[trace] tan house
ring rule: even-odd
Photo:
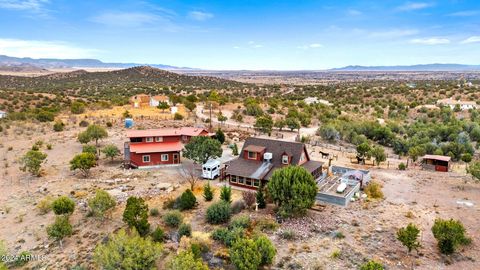
[[[165,102],[169,105],[171,105],[170,102],[169,97],[164,95],[159,95],[155,96],[152,96],[150,99],[150,106],[153,107],[157,107],[160,103],[161,102]]]
[[[130,99],[130,102],[131,104],[134,108],[147,107],[149,106],[150,98],[150,96],[145,94],[139,94],[134,96],[133,95]]]
[[[479,106],[476,102],[472,101],[457,100],[449,98],[450,99],[442,99],[437,101],[437,106],[448,106],[452,109],[455,109],[456,106],[459,106],[461,110],[477,109]]]

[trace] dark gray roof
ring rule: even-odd
[[[305,149],[305,151],[307,162],[301,165],[308,170],[307,171],[312,172],[324,163],[316,161],[311,161],[306,150],[305,145],[301,143],[250,137],[245,142],[240,157],[231,161],[226,171],[227,174],[259,179],[269,179],[275,169],[287,166],[282,163],[282,155],[285,153],[291,156],[291,165],[298,165],[302,154]],[[251,150],[253,148],[259,148],[264,147],[266,152],[272,153],[272,158],[271,163],[244,159],[242,154],[245,149]]]

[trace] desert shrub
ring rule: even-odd
[[[403,162],[399,164],[398,167],[399,170],[406,170],[406,166]]]
[[[451,219],[450,220],[436,219],[434,224],[432,227],[432,232],[434,236],[438,242],[438,246],[442,254],[453,254],[459,245],[465,245],[470,243],[471,239],[465,235],[466,230],[463,225],[460,221]]]
[[[282,238],[286,240],[294,240],[296,237],[296,233],[291,230],[284,230],[280,232],[281,239]]]
[[[27,264],[30,260],[30,257],[33,255],[28,251],[22,251],[15,259],[12,263],[13,266],[17,267],[21,267]]]
[[[170,211],[163,216],[163,221],[167,226],[176,228],[177,227],[182,223],[183,219],[182,215],[179,211],[173,210],[174,211]]]
[[[108,144],[110,145],[106,145],[101,151],[105,154],[106,157],[111,159],[112,162],[114,158],[120,154],[120,151],[117,146],[113,144]]]
[[[210,181],[208,181],[208,183],[204,185],[203,192],[203,196],[206,202],[207,201],[211,201],[213,199],[214,195],[214,191],[211,187],[210,185]]]
[[[221,189],[220,195],[220,199],[226,202],[230,203],[231,201],[231,187],[224,185]]]
[[[258,269],[261,264],[262,260],[262,255],[258,251],[257,247],[253,239],[240,239],[235,241],[229,251],[230,258],[236,269],[241,270],[247,270]]]
[[[360,266],[360,270],[384,270],[384,269],[383,265],[373,260],[371,260],[366,263],[365,263]]]
[[[71,199],[65,196],[61,196],[53,201],[52,204],[52,208],[53,212],[57,215],[69,215],[73,213],[75,206],[75,202]]]
[[[262,235],[255,237],[254,242],[255,242],[258,253],[261,254],[261,260],[260,265],[269,265],[272,263],[277,251],[275,247],[267,236],[263,235]]]
[[[42,215],[46,214],[52,210],[52,204],[54,200],[52,196],[48,195],[38,202],[37,207],[37,208]]]
[[[231,211],[230,204],[224,201],[223,201],[212,204],[209,208],[208,206],[206,217],[208,223],[214,224],[218,224],[226,222],[230,219],[231,213]]]
[[[195,206],[196,202],[196,199],[194,195],[190,189],[187,189],[187,190],[183,192],[179,199],[179,208],[182,210],[187,210],[191,209]]]
[[[72,225],[71,225],[69,221],[68,216],[57,216],[54,223],[46,227],[47,234],[49,237],[54,239],[60,242],[60,245],[62,245],[62,241],[64,237],[72,235],[73,231]]]
[[[251,223],[251,221],[250,217],[245,215],[240,215],[242,216],[237,216],[232,219],[229,225],[230,228],[237,228],[235,227],[243,228],[247,229],[246,228],[250,227]]]
[[[471,154],[469,153],[464,153],[463,155],[462,153],[461,160],[467,163],[471,162],[473,158]]]
[[[397,232],[397,238],[408,250],[410,253],[413,249],[417,250],[420,246],[420,244],[417,239],[419,235],[420,231],[414,224],[410,223],[404,228],[400,228]]]
[[[176,200],[177,199],[173,198],[169,197],[171,198],[167,198],[164,202],[162,206],[162,209],[174,209],[175,204]]]
[[[231,208],[232,215],[233,214],[237,214],[239,213],[246,208],[245,201],[244,203],[243,199],[239,199],[232,203]]]
[[[230,247],[231,247],[234,242],[245,237],[245,229],[244,229],[240,227],[229,228],[220,228],[215,230],[212,234],[212,238],[215,240],[222,242],[225,246]]]
[[[89,153],[80,153],[82,154],[77,154],[70,162],[70,170],[74,171],[78,169],[79,170],[81,171],[84,177],[88,177],[90,174],[90,169],[96,166],[97,158],[95,154]]]
[[[270,232],[274,231],[278,229],[279,225],[275,220],[263,218],[256,221],[256,228],[258,228],[258,230],[265,232]]]
[[[85,120],[81,120],[79,124],[80,127],[85,127],[89,126],[89,122],[88,122]]]
[[[111,123],[110,121],[106,123],[106,125],[109,129],[110,128],[113,126],[112,121]]]
[[[183,236],[191,237],[192,229],[190,224],[189,224],[184,223],[180,225],[178,231],[179,239]]]
[[[103,190],[97,190],[95,195],[96,196],[88,200],[88,206],[89,206],[91,210],[93,215],[102,219],[104,218],[106,212],[111,209],[115,207],[116,203],[115,199],[107,192]]]
[[[47,156],[46,154],[41,152],[37,150],[29,150],[25,155],[21,157],[20,162],[21,167],[19,168],[23,171],[27,171],[33,175],[34,176],[40,176],[41,174],[41,167]],[[35,146],[38,150],[38,146],[35,145]]]
[[[148,221],[148,206],[145,202],[142,197],[132,197],[128,197],[125,209],[123,213],[123,221],[131,228],[135,228],[138,233],[142,236],[144,236],[148,234],[150,230],[150,225]]]
[[[164,232],[162,228],[160,227],[156,227],[151,233],[152,240],[156,242],[163,242],[164,240]]]
[[[256,200],[256,193],[251,191],[244,191],[243,190],[242,195],[243,200],[248,208],[252,207]]]
[[[81,114],[85,112],[85,104],[82,102],[76,101],[72,102],[72,103],[70,108],[72,113],[75,114]]]
[[[260,186],[257,191],[256,194],[256,203],[258,203],[258,208],[262,209],[266,208],[266,202],[264,193],[263,188],[264,187]]]
[[[99,244],[95,249],[93,258],[99,269],[154,269],[156,260],[162,253],[162,245],[153,241],[149,238],[142,238],[134,229],[130,235],[127,234],[123,228],[119,232],[110,236],[108,242]]]
[[[185,117],[181,114],[177,112],[177,113],[174,114],[174,120],[183,120],[184,118]]]
[[[155,217],[159,215],[159,210],[157,208],[154,208],[150,209],[150,216],[154,216]]]
[[[177,255],[170,261],[168,262],[167,266],[167,270],[209,270],[208,265],[207,265],[203,262],[201,258],[195,257],[195,255],[190,251],[182,251]]]
[[[376,199],[381,199],[384,197],[383,193],[381,189],[381,185],[379,183],[371,181],[365,188],[364,191],[367,195],[369,198]]]
[[[53,130],[56,132],[60,132],[64,130],[64,123],[60,121],[57,121],[53,126]]]
[[[46,145],[47,149],[47,150],[51,150],[52,148],[52,144],[48,144]]]
[[[298,166],[288,166],[274,171],[268,183],[268,192],[272,199],[279,207],[279,214],[283,216],[301,215],[305,214],[307,209],[313,206],[317,193],[317,185],[313,177],[305,168]]]

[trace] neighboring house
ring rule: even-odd
[[[158,95],[150,98],[150,106],[153,107],[157,107],[160,103],[161,102],[165,102],[169,105],[171,105],[170,102],[169,97],[164,95]]]
[[[238,158],[230,162],[225,172],[225,176],[228,181],[232,185],[254,189],[258,188],[260,185],[265,186],[268,181],[275,170],[281,168],[291,165],[297,165],[303,167],[314,176],[315,180],[322,175],[322,164],[324,163],[310,160],[305,144],[301,143],[250,137],[246,140]]]
[[[462,111],[463,110],[475,109],[479,107],[476,102],[472,101],[466,101],[450,99],[443,99],[437,101],[437,106],[448,106],[452,109],[456,109],[454,108],[458,105]]]
[[[319,99],[316,97],[308,97],[304,99],[304,102],[309,105],[314,104],[322,104],[328,106],[332,106],[333,104],[328,101],[323,99]]]
[[[145,94],[140,94],[133,96],[130,98],[130,102],[133,107],[135,108],[146,107],[150,106],[150,96]]]
[[[0,119],[8,117],[7,116],[7,112],[3,111],[0,110]]]
[[[206,129],[191,127],[184,127],[180,128],[170,128],[143,130],[128,130],[126,134],[130,141],[125,142],[124,156],[126,165],[135,168],[144,168],[155,167],[159,165],[170,164],[177,164],[181,163],[180,154],[184,143],[188,143],[192,137],[201,136],[208,136],[210,135]]]
[[[430,170],[444,172],[448,172],[450,167],[450,165],[451,157],[447,156],[437,155],[426,155],[422,158],[421,165],[422,163],[422,168],[426,170]]]

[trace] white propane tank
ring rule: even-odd
[[[338,185],[337,189],[337,193],[343,193],[347,187],[347,184],[342,182],[342,183]]]

